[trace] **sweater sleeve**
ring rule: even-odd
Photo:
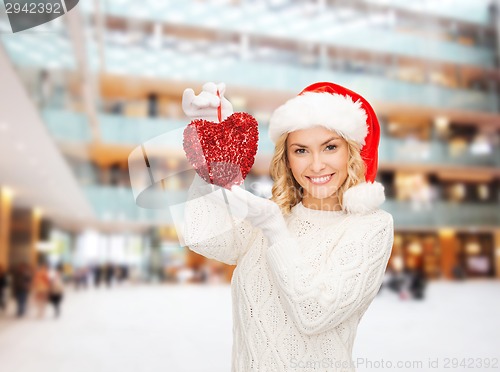
[[[268,263],[276,279],[280,294],[300,330],[305,334],[310,335],[318,334],[334,328],[358,311],[362,313],[375,297],[381,285],[393,244],[393,219],[389,213],[381,211],[373,218],[369,218],[360,223],[351,224],[328,258],[323,268],[319,271],[299,261],[297,241],[292,237],[274,244],[267,251]]]
[[[256,229],[247,221],[233,216],[225,204],[218,202],[207,196],[206,187],[202,188],[192,187],[189,191],[189,197],[184,210],[184,223],[183,234],[184,244],[191,250],[208,258],[213,259],[231,265],[236,265],[249,248],[256,233]],[[217,192],[222,193],[220,187]]]

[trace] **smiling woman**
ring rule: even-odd
[[[280,195],[292,192],[296,185],[290,180],[295,180],[299,187],[302,203],[309,208],[325,210],[342,210],[342,197],[344,189],[361,182],[365,169],[364,163],[359,154],[359,145],[353,141],[344,139],[337,133],[322,126],[317,126],[312,128],[299,130],[281,136],[276,145],[275,157],[272,163],[277,168],[275,173],[284,172],[289,173],[285,179],[287,184],[275,186],[282,191]],[[296,204],[288,200],[284,205],[285,210]],[[281,154],[285,154],[284,160],[284,166],[280,166]],[[283,152],[280,147],[287,148]]]
[[[271,200],[260,198],[234,185],[224,199],[221,192],[197,177],[190,190],[190,199],[185,212],[185,230],[181,233],[190,249],[207,257],[236,266],[231,283],[233,303],[233,337],[232,371],[287,371],[299,367],[306,371],[355,371],[352,350],[358,324],[379,290],[392,247],[394,231],[392,215],[378,208],[384,200],[384,188],[376,181],[379,126],[375,113],[367,101],[356,93],[332,83],[318,83],[312,85],[277,109],[270,119],[269,135],[277,146],[269,169],[274,182]],[[192,101],[184,105],[192,108]],[[206,105],[199,110],[207,110]]]

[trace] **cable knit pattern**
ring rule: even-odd
[[[188,194],[188,201],[186,205],[184,218],[185,222],[183,234],[184,244],[195,252],[208,258],[217,260],[224,263],[232,265],[236,265],[238,261],[250,247],[248,243],[249,239],[259,233],[248,221],[236,218],[230,214],[226,205],[222,205],[210,199],[205,195],[213,190],[221,190],[220,186],[212,188],[209,184],[204,184],[208,186],[196,187],[191,187]]]
[[[228,217],[220,214],[224,209],[218,209],[215,218],[208,201],[199,200],[188,208],[189,212],[186,216],[189,228],[186,233],[192,241],[199,241],[189,247],[204,256],[228,263],[237,263],[231,283],[233,306],[233,335],[232,372],[317,371],[355,371],[352,361],[352,349],[359,321],[379,290],[391,251],[393,240],[393,220],[391,214],[379,209],[362,214],[311,210],[298,203],[286,219],[291,238],[279,242],[270,247],[261,231],[248,225],[246,221],[236,221],[233,229],[217,235],[218,219],[225,222]],[[197,237],[202,224],[213,230],[213,237],[201,242]]]

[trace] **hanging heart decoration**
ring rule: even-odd
[[[183,147],[188,160],[196,171],[206,182],[230,189],[232,185],[241,185],[249,172],[254,163],[258,145],[258,123],[254,117],[244,112],[234,113],[219,124],[201,119],[193,120],[185,129],[183,135]]]

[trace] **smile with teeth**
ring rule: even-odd
[[[328,175],[319,177],[306,177],[314,184],[324,184],[328,182],[329,182],[333,175],[334,174],[332,174]]]

